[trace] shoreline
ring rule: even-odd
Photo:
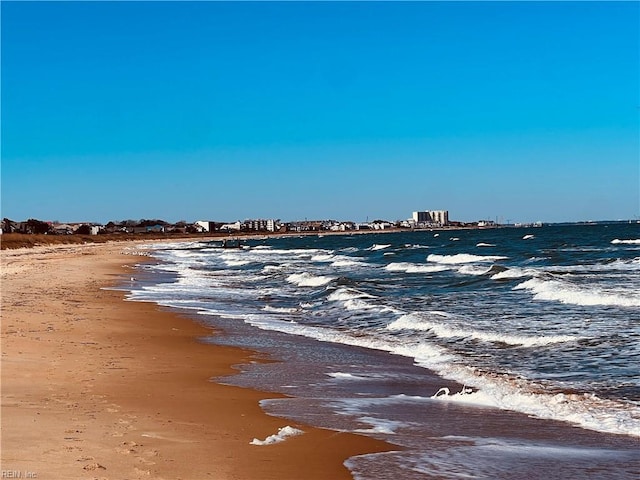
[[[0,249],[5,250],[22,250],[40,247],[53,246],[58,247],[102,244],[151,243],[155,242],[162,243],[187,242],[191,241],[200,242],[245,239],[278,238],[309,236],[338,236],[388,234],[405,232],[409,233],[414,232],[418,233],[469,230],[482,230],[504,228],[512,228],[500,225],[491,227],[463,226],[450,226],[408,229],[404,228],[391,228],[378,230],[318,231],[291,231],[283,232],[253,231],[225,232],[214,232],[199,234],[121,234],[77,235],[58,235],[7,233],[0,235]]]
[[[260,353],[238,348],[206,344],[198,339],[215,335],[215,331],[188,317],[149,303],[125,301],[123,292],[111,288],[127,275],[127,268],[140,259],[122,252],[126,247],[150,242],[146,240],[99,244],[53,246],[2,251],[2,469],[45,478],[204,478],[237,479],[353,478],[343,462],[356,455],[400,449],[369,437],[310,427],[265,414],[258,402],[283,395],[213,383],[210,379],[236,373],[235,365],[257,361]],[[250,445],[253,438],[264,439],[288,424],[305,432],[278,444],[263,446]]]

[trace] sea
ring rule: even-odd
[[[212,344],[233,345],[257,351],[255,361],[238,367],[238,373],[214,381],[286,394],[286,398],[266,399],[260,404],[266,413],[283,418],[283,426],[310,425],[375,437],[398,447],[395,451],[352,457],[345,463],[356,479],[585,479],[640,479],[640,224],[630,222],[480,229],[403,231],[387,233],[266,236],[239,239],[237,248],[223,248],[220,240],[151,244],[144,247],[155,260],[137,265],[136,281],[125,282],[128,300],[151,302],[182,311],[215,328],[218,333],[202,340]]]

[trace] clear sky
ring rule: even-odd
[[[452,220],[568,221],[635,218],[640,212],[640,155],[639,4],[635,2],[373,2],[191,2],[1,2],[2,216],[17,220],[97,221],[154,218],[170,221],[203,219],[231,221],[249,218],[373,220],[409,218],[414,210],[448,210]]]

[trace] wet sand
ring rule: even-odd
[[[126,247],[134,244],[113,243],[78,246],[65,245],[2,251],[2,262],[1,461],[1,470],[20,473],[23,478],[54,479],[130,479],[141,478],[168,479],[330,479],[352,478],[342,462],[353,455],[390,450],[394,447],[371,438],[310,427],[264,414],[257,402],[279,395],[213,383],[210,378],[235,373],[233,366],[258,360],[257,353],[233,347],[207,345],[197,340],[216,332],[174,312],[162,311],[156,305],[123,301],[123,292],[103,289],[133,275],[131,266],[141,258],[123,254]],[[274,445],[258,446],[249,444],[255,438],[263,440],[288,424],[305,432]]]

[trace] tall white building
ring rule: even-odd
[[[439,210],[437,211],[430,211],[430,213],[432,217],[432,221],[439,224],[443,226],[449,224],[448,211],[444,210]]]
[[[244,225],[246,230],[261,231],[268,231],[272,232],[276,230],[277,226],[278,220],[272,219],[252,219],[250,220],[245,220]]]
[[[435,211],[413,211],[413,221],[417,223],[421,223],[436,224],[442,226],[449,224],[448,211],[444,210],[439,210]]]

